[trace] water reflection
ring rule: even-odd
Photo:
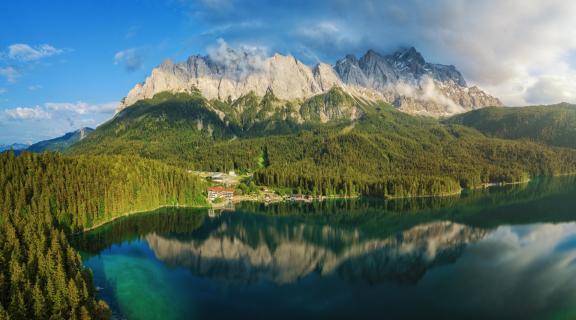
[[[576,312],[576,223],[551,224],[547,223],[518,226],[501,226],[489,233],[480,241],[468,247],[465,253],[455,263],[444,270],[433,270],[419,286],[420,294],[430,293],[436,288],[441,288],[445,299],[457,302],[461,304],[450,313],[463,313],[475,309],[477,318],[518,318],[519,314],[531,319],[575,319]],[[461,297],[464,292],[467,298]]]
[[[315,272],[325,276],[336,272],[343,277],[371,282],[379,282],[386,279],[413,282],[419,279],[428,267],[454,260],[466,244],[482,238],[486,234],[483,230],[449,222],[437,222],[418,226],[389,238],[361,240],[357,232],[338,230],[328,226],[317,227],[321,230],[306,230],[308,226],[302,224],[292,227],[290,232],[279,232],[275,229],[270,228],[255,230],[247,230],[242,225],[232,227],[238,236],[229,236],[226,229],[231,228],[227,223],[223,223],[206,239],[191,240],[185,241],[167,238],[154,233],[144,237],[157,258],[171,266],[186,266],[196,275],[218,279],[230,283],[252,283],[262,281],[269,281],[279,284],[291,283]],[[252,244],[244,241],[242,235],[251,232],[259,233],[262,241]],[[329,245],[334,238],[347,239],[347,246],[337,249]],[[317,233],[325,242],[313,242],[307,241],[306,233]],[[269,236],[262,233],[275,233]],[[270,242],[263,240],[274,239]]]
[[[380,318],[384,313],[391,318],[535,318],[576,318],[576,191],[576,182],[573,177],[545,180],[537,180],[527,185],[476,191],[456,198],[379,201],[366,200],[264,205],[250,203],[242,204],[233,211],[209,216],[205,210],[168,209],[123,219],[77,238],[77,245],[83,252],[86,264],[94,270],[97,285],[104,287],[103,296],[122,314],[139,318],[160,315],[164,318],[231,318],[295,318]]]

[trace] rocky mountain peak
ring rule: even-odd
[[[335,72],[339,75],[340,79],[345,83],[360,87],[365,87],[367,80],[363,72],[360,68],[358,59],[353,55],[349,55],[344,58],[337,61],[334,68]]]
[[[174,64],[172,60],[168,58],[167,58],[160,64],[159,68],[164,69],[168,69],[173,68]]]
[[[81,140],[85,138],[87,136],[92,132],[95,130],[93,129],[88,127],[84,127],[80,129],[79,129],[76,131],[79,135],[79,140]]]
[[[427,63],[421,54],[421,53],[417,51],[414,47],[410,47],[408,48],[400,49],[393,54],[392,57],[395,60],[400,60],[405,61],[409,63],[413,63],[423,65]]]
[[[377,52],[373,49],[368,49],[366,53],[365,53],[363,57],[374,58],[374,57],[379,58],[384,57],[379,53]]]
[[[250,92],[262,98],[271,90],[278,99],[288,101],[307,99],[315,95],[327,92],[334,86],[340,87],[351,95],[370,100],[383,100],[395,105],[402,111],[438,116],[447,115],[487,106],[502,105],[497,99],[479,90],[469,90],[463,76],[454,66],[429,63],[413,46],[399,50],[389,55],[384,55],[372,49],[368,50],[360,59],[350,54],[339,60],[333,66],[325,63],[320,63],[311,67],[290,55],[275,54],[269,58],[258,54],[226,48],[222,50],[211,52],[206,56],[195,55],[188,58],[186,62],[174,63],[170,60],[165,61],[142,83],[136,85],[128,94],[121,104],[119,109],[129,106],[139,100],[153,97],[157,93],[164,91],[177,92],[188,92],[194,87],[207,98],[225,100],[238,98]]]
[[[358,64],[358,60],[355,55],[349,54],[347,54],[344,59],[340,60],[341,61],[342,61],[346,60],[351,62],[350,63],[354,64]]]

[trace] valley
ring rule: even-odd
[[[570,302],[574,292],[561,283],[574,284],[572,267],[556,272],[540,267],[550,260],[555,268],[572,258],[574,181],[576,170],[576,105],[566,103],[507,108],[499,99],[466,80],[456,66],[429,62],[412,45],[384,53],[370,49],[361,55],[347,54],[331,63],[306,63],[289,54],[262,55],[259,51],[231,48],[220,38],[216,47],[176,63],[168,58],[128,91],[113,114],[93,128],[86,126],[114,109],[115,104],[53,103],[10,109],[0,115],[0,124],[33,121],[38,130],[51,121],[75,127],[66,134],[33,143],[5,143],[0,149],[0,319],[213,318],[304,318],[373,317],[391,311],[391,316],[420,318],[435,314],[460,319],[480,309],[479,317],[554,315],[563,310],[574,316]],[[520,292],[525,281],[514,282],[515,269],[525,277],[539,270],[555,284],[544,302],[520,309],[516,297],[494,290],[501,284]],[[134,48],[115,54],[115,64],[139,61]],[[483,291],[511,305],[497,305],[484,300]],[[437,299],[437,291],[446,294],[457,307],[447,306]],[[397,299],[412,300],[418,308],[406,311]],[[533,293],[549,289],[546,284],[529,282]],[[475,298],[472,304],[462,303],[462,291]],[[501,262],[523,260],[525,265]],[[386,305],[375,300],[387,296]],[[41,87],[29,85],[28,92]]]

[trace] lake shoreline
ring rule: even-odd
[[[128,217],[130,216],[153,211],[165,208],[187,208],[206,209],[210,209],[210,206],[203,206],[181,205],[161,205],[154,208],[144,210],[132,211],[128,212],[98,223],[92,226],[81,230],[72,234],[76,235],[92,231],[115,221],[121,218]]]
[[[239,204],[234,210],[208,215],[202,210],[162,210],[128,218],[94,232],[76,243],[78,250],[90,251],[82,257],[85,268],[92,269],[95,285],[104,288],[99,294],[120,317],[132,318],[142,314],[158,317],[185,318],[201,307],[206,318],[227,319],[238,315],[249,318],[254,310],[270,318],[279,317],[278,310],[294,310],[285,319],[298,316],[307,317],[315,306],[329,301],[329,309],[323,308],[313,315],[322,318],[346,313],[346,317],[354,318],[367,309],[366,318],[389,314],[418,318],[436,314],[457,318],[465,312],[472,314],[482,308],[493,311],[493,301],[484,299],[487,292],[507,302],[491,313],[494,317],[525,312],[525,306],[517,303],[517,297],[499,289],[503,286],[526,292],[524,282],[531,280],[535,271],[549,278],[560,274],[561,279],[571,279],[575,269],[564,267],[575,253],[572,245],[576,186],[574,177],[560,178],[534,178],[529,184],[464,192],[464,197],[426,200],[373,201],[366,198],[350,201],[328,201],[316,204],[279,204],[267,206],[254,203]],[[559,312],[572,305],[574,283],[564,281],[559,292],[570,289],[559,307],[555,290],[549,293],[550,303],[536,311],[551,307]],[[548,282],[537,282],[537,287],[530,287],[537,299],[541,297],[539,292],[550,288]],[[423,309],[430,305],[431,297],[445,310]],[[467,309],[454,310],[454,304],[445,304],[446,296]],[[340,293],[351,291],[364,295],[362,299]],[[232,301],[242,308],[224,309]],[[483,264],[488,254],[497,263]],[[300,298],[286,301],[286,293]],[[471,297],[482,304],[467,304]],[[220,315],[220,309],[231,311]],[[261,309],[264,303],[271,308]]]
[[[115,217],[79,231],[72,233],[75,235],[92,231],[115,221],[118,219],[142,213],[153,211],[164,208],[180,208],[213,209],[226,209],[230,202],[220,202],[221,203],[210,203],[207,205],[198,205],[194,206],[184,205],[163,205],[153,208],[145,210],[132,211]],[[288,197],[278,196],[272,200],[266,201],[265,199],[255,198],[251,196],[241,196],[234,199],[231,203],[235,204],[243,202],[253,202],[265,204],[269,204],[287,202],[296,202],[310,203],[315,201],[372,198],[374,198],[360,195],[348,196],[319,196],[307,198],[306,200],[293,200]],[[413,199],[418,198],[438,198],[451,197],[460,195],[466,190],[478,190],[504,186],[525,184],[529,183],[534,179],[528,179],[523,181],[499,183],[484,183],[477,187],[471,188],[462,188],[458,191],[451,193],[425,195],[403,196],[386,196],[381,199],[385,200]],[[552,177],[575,176],[576,173],[568,173],[549,176]]]

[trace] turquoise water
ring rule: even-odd
[[[471,192],[458,197],[386,201],[368,200],[331,201],[322,203],[243,204],[228,212],[209,212],[205,210],[167,209],[122,219],[80,237],[75,245],[81,250],[86,267],[92,268],[99,297],[110,303],[116,318],[139,319],[316,319],[320,318],[405,319],[439,318],[444,319],[571,319],[576,318],[576,180],[571,177],[537,180],[525,185],[495,188]]]

